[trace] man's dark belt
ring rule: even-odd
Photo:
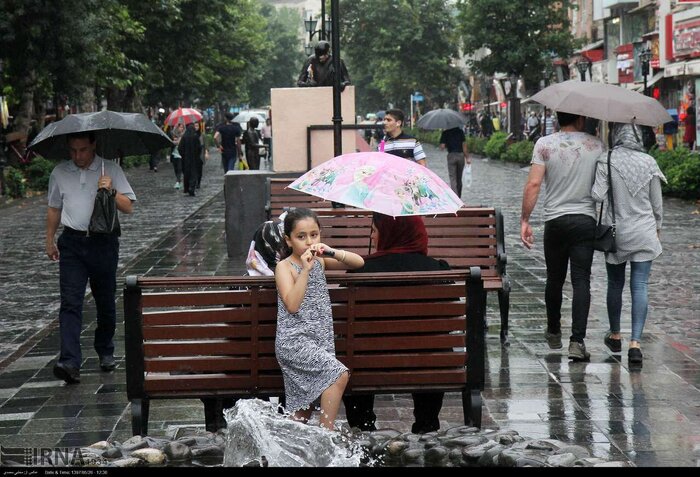
[[[84,231],[76,230],[66,226],[64,226],[63,231],[65,234],[69,235],[86,236],[88,231]]]

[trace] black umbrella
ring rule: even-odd
[[[66,135],[77,132],[94,131],[96,139],[96,154],[107,159],[114,159],[125,156],[151,154],[167,147],[172,148],[174,144],[167,135],[143,114],[139,113],[125,113],[106,110],[94,113],[72,114],[59,121],[54,122],[45,127],[36,137],[28,147],[36,153],[46,158],[57,159],[66,159],[70,158]]]
[[[425,114],[417,121],[416,125],[422,129],[432,130],[441,129],[445,130],[463,126],[466,122],[466,117],[460,113],[449,109],[436,109]]]

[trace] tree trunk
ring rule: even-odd
[[[34,100],[34,93],[36,85],[34,72],[30,72],[18,79],[17,90],[21,92],[18,111],[14,120],[13,131],[26,133],[29,128],[29,124],[32,118],[34,110],[33,104]]]

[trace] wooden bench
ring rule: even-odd
[[[324,199],[295,190],[287,187],[297,178],[268,178],[266,181],[267,195],[267,201],[265,208],[268,220],[279,217],[286,208],[293,207],[328,209],[332,208],[332,203]]]
[[[506,272],[507,257],[505,251],[503,217],[500,210],[490,207],[471,207],[458,210],[457,215],[445,214],[423,217],[429,237],[429,256],[447,261],[453,269],[467,269],[474,266],[480,266],[485,290],[498,292],[500,316],[500,338],[503,345],[508,345],[509,307],[510,280]],[[322,241],[333,247],[349,250],[362,255],[370,253],[371,212],[358,209],[313,209],[319,217]]]
[[[128,276],[124,290],[127,396],[131,403],[133,435],[147,435],[150,403],[154,399],[206,398],[218,397],[261,398],[283,395],[283,381],[274,352],[277,306],[277,295],[273,277],[195,277],[149,278]],[[480,270],[475,267],[470,270],[398,273],[360,273],[328,272],[328,280],[333,312],[337,356],[352,372],[346,393],[400,393],[438,391],[461,391],[465,424],[480,426],[485,367],[485,345],[481,326],[484,318],[485,296]]]

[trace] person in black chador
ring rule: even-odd
[[[193,124],[188,124],[184,134],[178,145],[178,150],[182,158],[182,170],[184,178],[183,187],[185,193],[195,197],[195,192],[199,179],[199,174],[198,163],[200,159],[202,151],[202,145],[199,138],[199,135],[195,129]]]
[[[329,41],[321,40],[316,44],[314,55],[308,57],[303,66],[296,85],[300,87],[323,86],[333,86],[334,80],[334,71],[333,62],[330,45]],[[341,60],[341,91],[351,83],[348,71],[342,59]]]

